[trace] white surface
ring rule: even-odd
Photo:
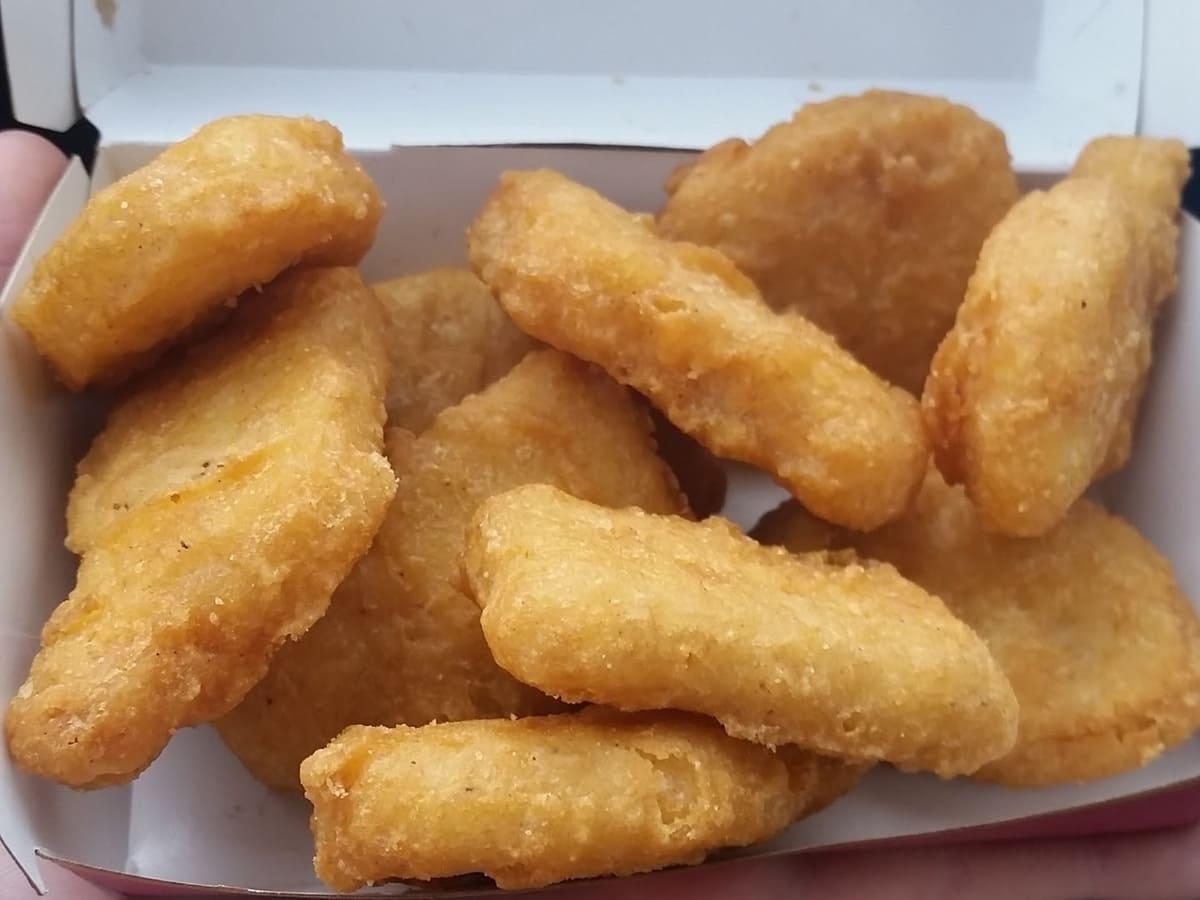
[[[0,0],[0,23],[3,27],[5,53],[14,119],[25,124],[59,130],[66,130],[77,118],[72,72],[71,21],[71,0]]]
[[[1179,137],[1191,146],[1200,145],[1200,106],[1196,103],[1200,92],[1200,68],[1197,64],[1196,41],[1200,34],[1200,3],[1195,0],[1147,0],[1144,77],[1142,92],[1139,131],[1148,135],[1162,137]]]
[[[261,789],[230,755],[209,728],[184,730],[133,787],[81,794],[18,776],[0,761],[0,831],[26,864],[37,840],[55,855],[152,878],[268,889],[321,892],[309,865],[311,853],[304,802]],[[640,149],[508,148],[411,148],[362,155],[388,202],[380,240],[363,267],[370,279],[464,259],[462,233],[501,169],[545,165],[559,168],[634,208],[655,209],[662,201],[660,184],[685,154]],[[49,390],[18,341],[7,346],[3,363],[25,374],[0,378],[0,408],[7,420],[32,424],[3,432],[17,452],[0,456],[0,516],[10,517],[0,560],[0,597],[15,598],[0,610],[0,696],[14,692],[32,650],[37,625],[69,584],[73,565],[60,548],[62,500],[72,459],[66,434],[88,414]],[[1200,344],[1200,226],[1190,219],[1185,223],[1181,296],[1168,310],[1132,469],[1105,489],[1116,505],[1172,558],[1189,595],[1200,598],[1200,516],[1200,429],[1193,385]],[[985,824],[1088,804],[1200,776],[1200,743],[1193,741],[1143,770],[1089,786],[1020,791],[878,771],[860,791],[755,853]],[[780,490],[741,466],[734,474],[729,512],[746,527],[781,498]],[[83,184],[59,192],[35,241],[41,247],[82,200]],[[157,148],[138,146],[105,149],[98,170],[116,176],[145,161]]]
[[[0,318],[0,478],[0,531],[5,537],[0,543],[0,696],[10,697],[23,679],[37,646],[37,636],[52,607],[65,597],[73,582],[74,560],[62,547],[66,493],[73,473],[73,457],[84,449],[94,420],[82,406],[59,389],[20,331],[4,316]],[[70,796],[46,784],[17,774],[7,753],[0,753],[0,838],[33,879],[38,880],[32,852],[39,843],[68,846],[71,852],[97,853],[118,865],[125,855],[125,800],[121,793]],[[35,261],[81,207],[88,190],[87,175],[76,159],[64,173],[12,273],[10,289],[25,282]]]
[[[1087,138],[1103,132],[1134,130],[1141,66],[1142,5],[1138,1],[1031,0],[985,5],[936,0],[883,3],[872,0],[744,0],[730,16],[722,6],[685,0],[612,0],[603,4],[565,4],[555,0],[512,0],[503,4],[464,0],[424,3],[227,0],[198,4],[174,0],[121,0],[114,21],[104,23],[93,0],[75,0],[76,60],[80,99],[111,144],[175,141],[211,118],[239,111],[307,112],[336,122],[359,150],[399,145],[578,143],[699,148],[731,135],[754,136],[804,102],[877,85],[937,93],[968,103],[1006,129],[1016,161],[1028,168],[1064,168]]]

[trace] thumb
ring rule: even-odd
[[[38,135],[22,131],[0,132],[0,287],[5,284],[22,246],[44,203],[66,165],[65,157],[53,144]]]

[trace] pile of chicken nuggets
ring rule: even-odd
[[[698,862],[717,849],[759,842],[837,800],[875,764],[1025,788],[1102,778],[1144,765],[1200,728],[1200,622],[1165,561],[1133,527],[1083,495],[1092,483],[1130,460],[1157,312],[1175,290],[1179,195],[1190,168],[1181,142],[1117,136],[1092,141],[1058,185],[1020,195],[1003,132],[968,109],[938,98],[877,91],[808,106],[752,143],[726,140],[671,176],[657,216],[629,212],[554,170],[505,172],[465,236],[470,269],[438,269],[366,286],[354,267],[371,246],[383,211],[377,189],[327,122],[248,115],[213,122],[97,196],[43,258],[9,311],[69,390],[99,384],[116,395],[107,423],[79,464],[67,511],[67,546],[81,557],[76,586],[46,622],[40,649],[4,720],[8,751],[23,769],[78,789],[133,780],[182,727],[209,723],[264,784],[309,797],[317,874],[335,889],[481,873],[507,889]],[[747,535],[722,517],[726,459],[762,469],[792,495]]]

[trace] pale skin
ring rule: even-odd
[[[1185,829],[1110,837],[818,854],[722,864],[709,868],[666,873],[627,881],[597,882],[554,892],[564,900],[634,900],[752,896],[764,900],[819,898],[826,900],[955,900],[966,895],[978,900],[1089,898],[1129,898],[1139,900],[1171,900],[1200,896],[1200,826]],[[66,164],[55,147],[38,137],[19,132],[0,132],[0,284],[5,281],[43,202]],[[116,895],[87,885],[65,872],[47,871],[51,899],[106,900]],[[0,852],[0,895],[18,900],[36,896],[7,855]]]

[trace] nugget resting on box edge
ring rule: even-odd
[[[717,848],[746,845],[772,836],[797,818],[828,804],[855,785],[862,768],[788,747],[775,751],[726,736],[712,721],[681,713],[623,714],[593,706],[581,713],[521,719],[436,724],[418,728],[353,727],[304,762],[300,775],[312,803],[317,875],[334,888],[345,891],[392,878],[423,880],[481,871],[505,889],[538,887],[566,879],[628,874],[699,861]]]
[[[800,316],[778,316],[763,304],[753,284],[716,250],[660,239],[638,218],[556,172],[507,172],[468,231],[471,263],[521,329],[540,339],[601,366],[644,394],[680,428],[719,455],[763,467],[820,516],[847,526],[870,529],[900,514],[913,497],[925,472],[928,450],[915,399],[880,379],[838,346],[834,339]]]
[[[459,559],[471,514],[486,497],[522,484],[545,481],[596,502],[618,506],[639,505],[658,512],[687,511],[673,475],[654,452],[648,419],[627,391],[597,369],[551,349],[533,353],[492,386],[440,414],[419,438],[398,429],[388,431],[389,454],[399,480],[398,492],[372,548],[335,594],[328,613],[304,638],[281,649],[266,676],[234,711],[217,723],[221,736],[257,777],[273,786],[296,789],[300,762],[351,724],[387,725],[534,714],[562,709],[559,703],[512,678],[495,664],[480,632],[478,607],[462,589]]]
[[[604,510],[544,485],[519,488],[482,503],[468,533],[463,566],[471,591],[482,609],[482,630],[497,662],[519,679],[565,700],[598,702],[624,709],[684,708],[716,717],[731,735],[775,745],[793,743],[819,752],[859,760],[886,760],[906,769],[932,770],[945,777],[970,772],[1009,751],[1016,737],[1017,709],[1012,690],[982,641],[936,599],[883,563],[828,559],[822,554],[799,557],[755,543],[719,517],[699,523],[632,510]]]
[[[71,545],[83,554],[75,588],[50,617],[28,678],[9,706],[4,726],[11,755],[21,767],[72,786],[95,787],[129,780],[154,759],[176,729],[210,720],[225,713],[261,678],[276,647],[304,632],[325,610],[333,589],[367,549],[395,489],[395,479],[381,452],[387,371],[383,312],[352,269],[289,272],[240,309],[220,333],[159,366],[119,402],[81,465],[71,500]]]
[[[735,138],[720,143],[675,173],[666,187],[670,197],[657,222],[662,236],[717,247],[757,284],[772,307],[803,313],[875,372],[914,393],[919,393],[938,343],[952,325],[984,238],[1017,198],[1017,186],[1003,132],[968,109],[940,98],[871,90],[865,94],[806,105],[789,121],[773,127],[751,145]]]
[[[330,124],[310,119],[251,115],[223,118],[206,125],[140,169],[97,193],[35,267],[32,277],[12,305],[11,314],[68,387],[76,390],[96,380],[116,380],[147,364],[164,344],[190,330],[247,289],[264,284],[290,265],[333,266],[356,264],[371,245],[383,209],[373,182],[343,150],[341,133]]]
[[[1053,784],[1102,778],[1141,766],[1191,735],[1200,725],[1200,622],[1178,587],[1168,563],[1126,523],[1085,498],[1076,503],[1061,523],[1041,538],[1023,539],[987,534],[961,488],[950,488],[932,471],[913,509],[904,518],[870,535],[855,534],[820,522],[791,501],[765,516],[754,535],[798,552],[850,547],[863,555],[896,565],[902,574],[943,599],[951,611],[983,637],[1013,687],[1021,710],[1017,743],[1009,754],[984,766],[973,777],[1015,786]]]
[[[387,397],[388,424],[419,434],[426,429],[438,413],[501,378],[538,344],[517,329],[483,283],[465,269],[442,268],[371,285],[390,316],[391,326],[388,344],[393,369]]]
[[[987,237],[955,324],[936,354],[922,400],[937,465],[949,482],[963,484],[991,531],[1020,536],[1038,536],[1053,527],[1096,478],[1123,466],[1130,454],[1136,414],[1150,365],[1153,323],[1156,312],[1175,284],[1178,196],[1189,167],[1186,149],[1177,141],[1108,138],[1086,147],[1070,177],[1046,192],[1036,191],[1022,198]]]

